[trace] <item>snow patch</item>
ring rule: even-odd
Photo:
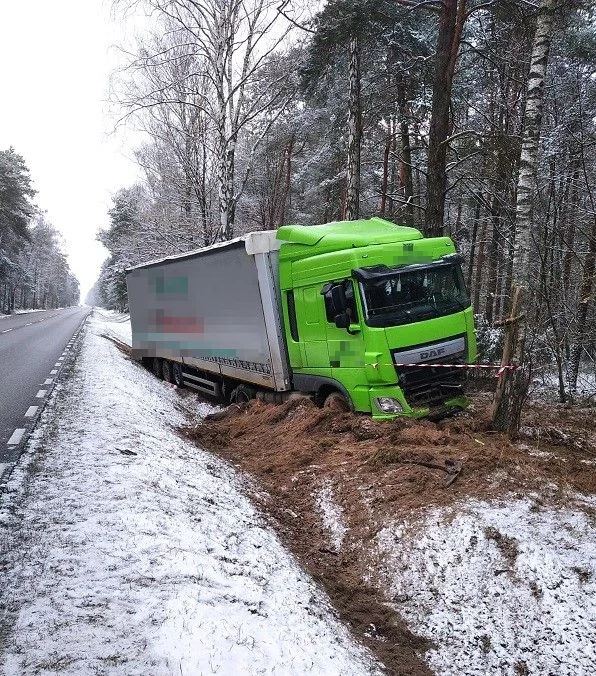
[[[347,528],[344,521],[342,508],[334,500],[333,492],[330,484],[327,480],[323,487],[318,491],[315,496],[318,508],[320,510],[324,528],[330,535],[332,544],[337,552],[341,549]]]
[[[385,556],[384,572],[389,581],[391,595],[412,627],[435,642],[436,647],[427,653],[431,666],[443,676],[466,674],[546,674],[571,675],[592,673],[596,657],[596,531],[593,521],[584,513],[569,509],[537,508],[531,500],[514,500],[500,504],[472,501],[451,508],[432,511],[420,522],[396,524],[382,530],[377,537],[378,547]]]

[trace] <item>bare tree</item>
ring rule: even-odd
[[[173,82],[157,79],[150,90],[141,96],[120,100],[130,113],[138,113],[149,106],[178,105],[182,102],[199,109],[213,125],[214,134],[213,155],[218,187],[219,219],[217,238],[227,239],[233,236],[236,206],[251,167],[250,156],[245,163],[245,173],[240,181],[236,181],[236,153],[240,134],[257,120],[266,117],[267,123],[253,143],[253,152],[290,97],[287,74],[281,74],[256,92],[258,80],[267,67],[269,57],[282,48],[295,24],[287,18],[290,0],[168,0],[138,0],[157,14],[174,47],[156,51],[151,55],[143,54],[132,63],[133,68],[142,68],[176,59],[175,49],[180,48],[192,56],[194,68],[175,82],[177,89],[184,92],[184,96],[162,97]]]

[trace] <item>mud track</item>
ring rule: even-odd
[[[526,415],[523,439],[514,444],[488,427],[486,395],[478,395],[472,411],[438,423],[406,421],[376,422],[365,416],[316,408],[308,399],[297,399],[276,407],[253,401],[246,407],[233,407],[181,432],[249,474],[257,481],[254,498],[303,567],[326,589],[341,619],[345,621],[357,639],[367,646],[390,674],[409,675],[430,674],[423,655],[430,643],[412,634],[399,614],[399,599],[390,598],[375,572],[380,567],[370,543],[383,526],[436,506],[449,505],[468,497],[493,498],[540,493],[546,501],[563,501],[568,492],[596,493],[596,423],[593,408],[585,412],[545,406],[530,407]],[[345,530],[340,540],[325,521],[322,495],[331,495],[341,514]]]

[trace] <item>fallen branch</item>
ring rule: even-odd
[[[443,464],[429,460],[424,460],[420,458],[403,458],[396,455],[395,457],[390,457],[388,461],[397,464],[406,464],[422,466],[431,469],[436,469],[445,472],[449,475],[444,484],[444,487],[448,487],[455,482],[462,470],[463,466],[461,462],[453,459],[446,459]],[[374,455],[369,458],[360,465],[371,464],[381,459],[384,454],[382,451],[377,451]]]

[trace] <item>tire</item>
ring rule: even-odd
[[[331,409],[338,412],[350,412],[351,408],[349,403],[346,397],[342,393],[334,391],[327,395],[324,401],[323,406],[324,408]]]
[[[230,397],[230,402],[237,404],[248,403],[251,399],[255,398],[256,392],[253,388],[245,385],[239,385],[231,392]]]
[[[164,378],[163,377],[162,364],[162,360],[159,358],[153,358],[152,367],[152,371],[155,376],[160,379]]]
[[[162,374],[164,381],[169,383],[173,383],[172,363],[166,360],[163,360],[162,365]]]
[[[184,387],[182,371],[180,364],[175,362],[172,366],[172,381],[176,386],[181,388]]]

